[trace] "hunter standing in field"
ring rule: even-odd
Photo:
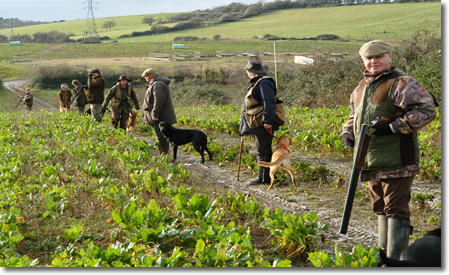
[[[99,69],[93,69],[88,76],[88,89],[86,95],[87,99],[87,103],[91,104],[91,112],[93,117],[96,122],[101,122],[103,117],[102,108],[102,104],[104,100],[104,91],[106,84],[106,80],[101,74]]]
[[[371,127],[375,129],[372,137],[361,173],[361,182],[368,182],[371,200],[371,205],[378,218],[378,246],[387,250],[387,257],[399,259],[401,253],[408,245],[409,237],[413,228],[410,223],[410,208],[411,188],[414,177],[420,173],[419,158],[418,131],[436,117],[435,104],[430,93],[423,88],[420,83],[402,71],[394,67],[392,60],[391,46],[383,40],[376,40],[365,43],[360,49],[359,53],[365,66],[364,77],[350,96],[350,104],[352,111],[347,122],[343,126],[342,138],[348,146],[353,147],[357,144],[362,124],[371,125],[371,121],[380,118],[400,114],[397,118],[388,124],[378,124]]]
[[[61,89],[59,93],[59,97],[60,103],[59,101],[60,112],[65,113],[71,112],[69,111],[71,110],[65,107],[70,103],[73,95],[71,91],[68,87],[68,85],[64,83],[64,84],[61,85]]]
[[[257,155],[257,162],[262,161],[270,162],[272,155],[272,143],[274,131],[279,130],[279,125],[275,122],[276,116],[275,112],[276,102],[276,95],[277,91],[275,81],[267,75],[268,70],[268,66],[264,65],[258,60],[250,60],[244,69],[250,79],[250,84],[244,99],[242,117],[239,123],[241,127],[239,131],[241,136],[250,135],[254,135]],[[258,165],[258,177],[251,179],[247,184],[251,185],[256,184],[269,184],[271,180],[269,174],[271,168]]]
[[[32,108],[33,104],[33,97],[34,97],[29,88],[27,88],[26,91],[25,96],[23,101],[26,108],[26,111],[30,112]]]
[[[78,113],[79,115],[83,115],[85,111],[85,106],[87,103],[87,99],[83,86],[81,89],[81,85],[79,81],[75,79],[75,80],[72,81],[72,85],[74,86],[74,92],[75,94],[78,93],[74,102],[76,104],[74,104],[78,109]],[[79,90],[79,94],[78,92]]]
[[[159,142],[158,146],[160,154],[168,154],[169,150],[169,141],[161,132],[157,124],[161,121],[167,122],[171,124],[177,123],[177,119],[174,108],[169,85],[171,82],[170,78],[157,74],[155,68],[149,68],[144,71],[142,75],[149,84],[146,89],[143,106],[143,122],[145,125],[153,127]]]
[[[137,111],[141,109],[136,95],[129,82],[131,81],[125,76],[123,75],[117,80],[118,84],[112,87],[103,103],[102,108],[105,109],[111,100],[112,118],[112,123],[114,128],[116,129],[119,127],[125,130],[127,129],[128,122],[129,118],[129,112],[130,114],[135,106]]]

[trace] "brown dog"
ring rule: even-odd
[[[127,128],[127,132],[131,132],[133,135],[135,132],[137,121],[137,111],[133,110],[130,114],[129,112],[129,118]]]
[[[292,144],[292,139],[287,135],[282,135],[278,140],[278,144],[274,151],[272,155],[271,162],[267,162],[261,161],[257,164],[270,168],[270,173],[271,182],[269,187],[267,190],[271,189],[274,183],[275,179],[275,174],[277,170],[281,167],[290,173],[293,184],[296,186],[293,173],[294,173],[290,160],[290,153],[289,149]]]

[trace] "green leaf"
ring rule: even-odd
[[[74,242],[78,237],[79,233],[83,230],[83,226],[79,225],[81,226],[76,226],[70,229],[68,229],[64,230],[64,238],[70,242]]]
[[[198,254],[200,254],[204,253],[205,246],[205,242],[201,239],[199,239],[196,245],[195,252]]]
[[[121,217],[120,212],[121,211],[115,210],[112,213],[112,217],[114,221],[118,224],[122,226],[124,226],[124,224]]]

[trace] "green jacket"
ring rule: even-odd
[[[24,104],[28,106],[32,106],[33,104],[33,99],[34,97],[32,93],[30,91],[30,93],[25,95],[24,102]]]
[[[412,164],[419,164],[419,149],[417,133],[405,134],[396,133],[397,134],[381,135],[372,134],[371,140],[362,170],[394,170]],[[359,91],[363,90],[363,94],[359,92],[354,101],[355,110],[354,123],[354,131],[356,142],[360,137],[360,131],[363,124],[371,125],[371,121],[376,119],[393,115],[397,113],[399,109],[391,99],[390,93],[393,85],[397,78],[406,74],[396,68],[391,74],[384,75],[372,83],[367,85],[364,81],[360,82]],[[357,142],[353,150],[357,151]]]
[[[75,106],[79,107],[83,107],[84,106],[87,104],[87,99],[86,94],[84,88],[80,91],[79,90],[80,88],[82,86],[75,86],[74,91],[75,94],[79,91],[78,95],[77,96],[74,102],[75,102]]]
[[[121,101],[119,107],[117,108],[110,108],[115,112],[120,113],[124,110],[126,114],[132,112],[133,108],[129,105],[129,100],[132,100],[134,104],[135,109],[139,111],[140,107],[136,94],[132,88],[128,83],[124,89],[120,84],[116,84],[118,85],[113,86],[106,97],[102,105],[102,107],[106,108],[112,98],[117,99]]]
[[[94,104],[102,104],[104,100],[104,91],[106,83],[105,78],[101,75],[97,78],[93,78],[89,77],[88,82],[88,89],[86,95],[87,99],[87,103]]]

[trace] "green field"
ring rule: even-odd
[[[196,36],[202,38],[212,39],[214,35],[220,34],[222,38],[252,38],[269,34],[281,37],[294,37],[298,38],[313,37],[323,34],[334,34],[343,38],[364,39],[381,39],[398,41],[408,37],[413,30],[422,29],[434,29],[441,30],[441,2],[436,2],[426,3],[385,4],[316,8],[310,8],[283,10],[264,14],[240,21],[177,32],[147,36],[118,39],[119,36],[137,31],[150,30],[149,26],[142,23],[142,18],[146,15],[105,18],[96,19],[96,23],[100,37],[107,36],[120,42],[132,41],[139,42],[168,42],[179,36]],[[85,20],[76,20],[65,22],[16,28],[15,34],[33,34],[37,32],[48,32],[54,30],[74,35],[73,39],[82,38]],[[113,20],[117,23],[115,29],[109,31],[102,28],[103,22]],[[156,19],[163,16],[168,17],[176,14],[154,14],[150,16]],[[0,34],[9,35],[9,29],[2,29]],[[173,24],[163,26],[173,26]]]

